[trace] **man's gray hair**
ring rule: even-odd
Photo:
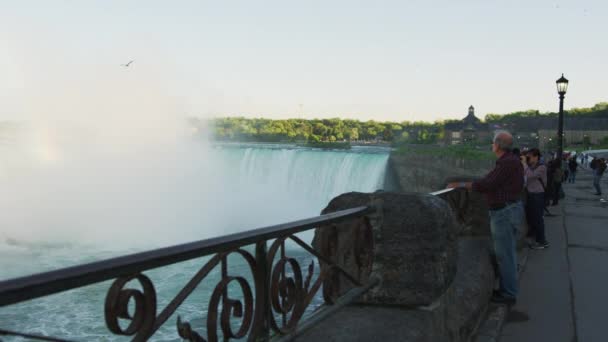
[[[500,131],[496,131],[495,136],[494,134],[493,142],[497,145],[500,150],[505,151],[511,151],[511,150],[513,146],[513,138],[511,134],[507,131],[502,130]]]

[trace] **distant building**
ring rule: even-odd
[[[511,130],[514,140],[514,147],[521,148],[519,149],[526,148],[533,148],[538,147],[538,132],[527,129],[521,130]]]
[[[480,119],[475,116],[475,108],[471,105],[468,110],[468,113],[466,117],[459,121],[446,123],[445,128],[445,133],[444,142],[448,145],[456,145],[466,143],[476,143],[489,139],[491,134],[491,131],[486,123],[483,123]]]
[[[558,119],[557,114],[547,115],[536,115],[515,117],[488,123],[483,122],[475,116],[475,108],[470,106],[467,114],[462,120],[445,122],[443,145],[473,144],[480,146],[490,144],[494,133],[499,130],[505,130],[511,133],[514,139],[514,146],[521,149],[526,148],[538,147],[542,151],[553,149],[556,144]],[[608,116],[598,117],[571,116],[566,113],[564,121],[564,134],[565,146],[595,145],[605,143],[608,139]]]
[[[608,137],[608,119],[600,118],[566,118],[564,122],[564,133],[565,145],[580,145],[584,144],[586,139],[591,144],[599,144],[604,139]],[[557,120],[551,120],[543,123],[538,130],[538,146],[542,151],[552,145],[551,142],[557,138]]]

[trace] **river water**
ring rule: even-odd
[[[318,215],[332,198],[344,192],[355,191],[371,192],[383,188],[388,149],[356,147],[348,151],[327,151],[284,145],[224,145],[190,144],[187,149],[157,152],[164,158],[151,158],[135,163],[138,154],[105,159],[65,158],[63,162],[35,163],[14,167],[10,158],[1,158],[0,181],[3,191],[0,208],[4,214],[0,219],[0,280],[163,246],[192,241]],[[109,281],[7,307],[0,308],[0,328],[81,340],[122,340],[108,333],[103,318],[103,304]],[[146,272],[156,287],[160,311],[207,259],[202,258]],[[178,314],[197,323],[194,328],[203,333],[202,321],[206,315],[209,296],[217,282],[218,270],[214,270],[180,308]],[[153,341],[176,341],[175,316],[154,336]],[[249,272],[241,260],[229,261],[231,273]],[[300,251],[293,251],[303,266],[310,264],[310,257]],[[303,237],[309,241],[312,236],[309,232]]]

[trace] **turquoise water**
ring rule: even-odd
[[[0,280],[162,246],[196,240],[317,215],[334,196],[351,191],[374,191],[383,187],[388,150],[359,148],[348,151],[326,151],[282,145],[217,145],[213,147],[192,146],[160,161],[152,160],[135,164],[123,161],[129,168],[103,166],[116,164],[117,160],[94,163],[90,166],[65,163],[58,167],[29,167],[28,172],[0,173],[0,185],[15,195],[0,201],[3,211],[11,213],[0,218],[3,230],[0,240]],[[110,281],[0,309],[0,328],[81,340],[122,340],[108,333],[103,318],[103,304]],[[160,311],[208,258],[202,258],[146,272],[156,287]],[[180,316],[195,323],[196,330],[203,331],[202,322],[206,315],[209,295],[217,283],[219,269],[215,269],[178,310]],[[175,341],[176,336],[174,315],[152,339],[160,341]],[[243,261],[235,256],[229,260],[230,272],[250,278],[250,273]],[[311,261],[310,255],[290,246],[290,253],[300,261],[304,269]],[[100,175],[100,167],[106,177],[93,183],[89,175]],[[303,238],[310,240],[312,233],[304,233]],[[79,172],[72,173],[76,165]],[[318,297],[314,304],[321,304]]]

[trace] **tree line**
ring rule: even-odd
[[[539,118],[543,119],[557,117],[559,113],[555,112],[541,112],[538,110],[527,110],[525,111],[519,111],[506,114],[487,114],[485,117],[485,121],[489,123],[508,123],[522,119],[532,119]],[[580,118],[608,118],[608,102],[599,102],[592,107],[574,108],[570,108],[565,111],[569,117]]]
[[[362,141],[403,142],[417,144],[432,144],[442,140],[445,134],[445,124],[459,122],[459,120],[448,120],[432,122],[412,121],[395,122],[370,120],[364,121],[337,118],[325,119],[282,119],[278,120],[259,118],[229,117],[211,119],[210,125],[213,138],[219,141],[258,142],[329,142],[346,141],[353,142]],[[550,112],[542,113],[536,109],[505,114],[487,114],[484,121],[489,124],[515,124],[521,127],[536,122],[556,117],[558,113]],[[586,108],[572,108],[567,111],[567,115],[582,118],[608,118],[608,102],[601,102],[592,107]],[[192,117],[193,125],[204,125],[203,121]]]
[[[291,119],[275,120],[259,118],[227,117],[213,119],[211,123],[214,139],[221,141],[264,142],[302,142],[375,141],[392,142],[402,140],[406,140],[418,143],[433,143],[442,138],[443,130],[443,123],[410,122],[406,121],[400,122],[363,121],[337,118],[325,119]]]

